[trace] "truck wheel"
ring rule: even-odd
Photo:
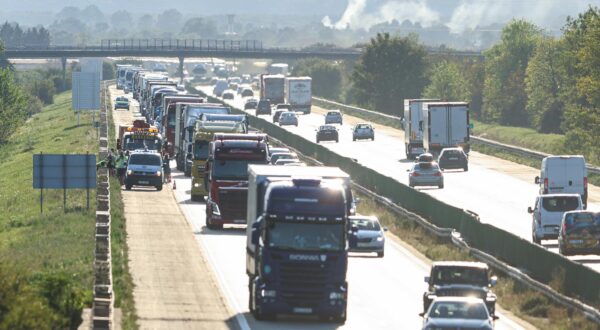
[[[157,191],[161,191],[163,189],[163,185],[161,184],[156,186]]]
[[[202,195],[192,194],[191,196],[191,200],[194,201],[203,201],[204,195]]]
[[[380,251],[382,252],[377,252],[377,256],[380,258],[383,258],[384,256],[384,251]]]
[[[321,141],[318,139],[316,139],[316,143],[319,143]]]
[[[339,141],[339,139],[336,139],[335,142],[338,143]]]
[[[131,190],[132,189],[132,185],[127,185],[125,186],[126,190]]]

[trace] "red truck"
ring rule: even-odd
[[[161,131],[165,139],[168,144],[167,148],[170,158],[173,158],[175,154],[174,143],[175,145],[176,117],[176,107],[178,103],[187,104],[191,104],[204,103],[205,99],[198,97],[168,96],[166,102],[166,107],[163,111],[163,115],[161,123]]]
[[[211,144],[205,172],[208,177],[204,180],[207,186],[208,195],[206,205],[206,226],[210,229],[221,229],[224,224],[246,224],[246,219],[248,184],[248,164],[268,164],[268,147],[266,134],[234,134],[216,133]]]

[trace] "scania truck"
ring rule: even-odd
[[[248,186],[246,270],[249,280],[249,309],[257,320],[274,319],[278,314],[315,315],[322,319],[345,323],[347,312],[348,286],[346,279],[349,247],[356,244],[354,229],[349,227],[348,220],[346,189],[341,179],[335,177],[345,173],[338,169],[314,167],[287,169],[284,174],[277,166],[264,166],[250,165]]]
[[[215,134],[214,139],[210,144],[209,158],[205,169],[208,195],[206,205],[206,226],[210,229],[220,229],[225,224],[246,224],[246,207],[248,176],[248,164],[268,164],[268,155],[267,136],[263,134]]]

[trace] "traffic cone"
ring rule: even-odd
[[[176,190],[176,180],[173,180],[173,185],[172,189],[175,190]]]

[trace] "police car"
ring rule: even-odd
[[[127,190],[131,190],[133,186],[154,186],[158,191],[162,190],[163,182],[163,174],[162,159],[160,153],[152,150],[134,150],[129,156],[125,180],[125,186]]]

